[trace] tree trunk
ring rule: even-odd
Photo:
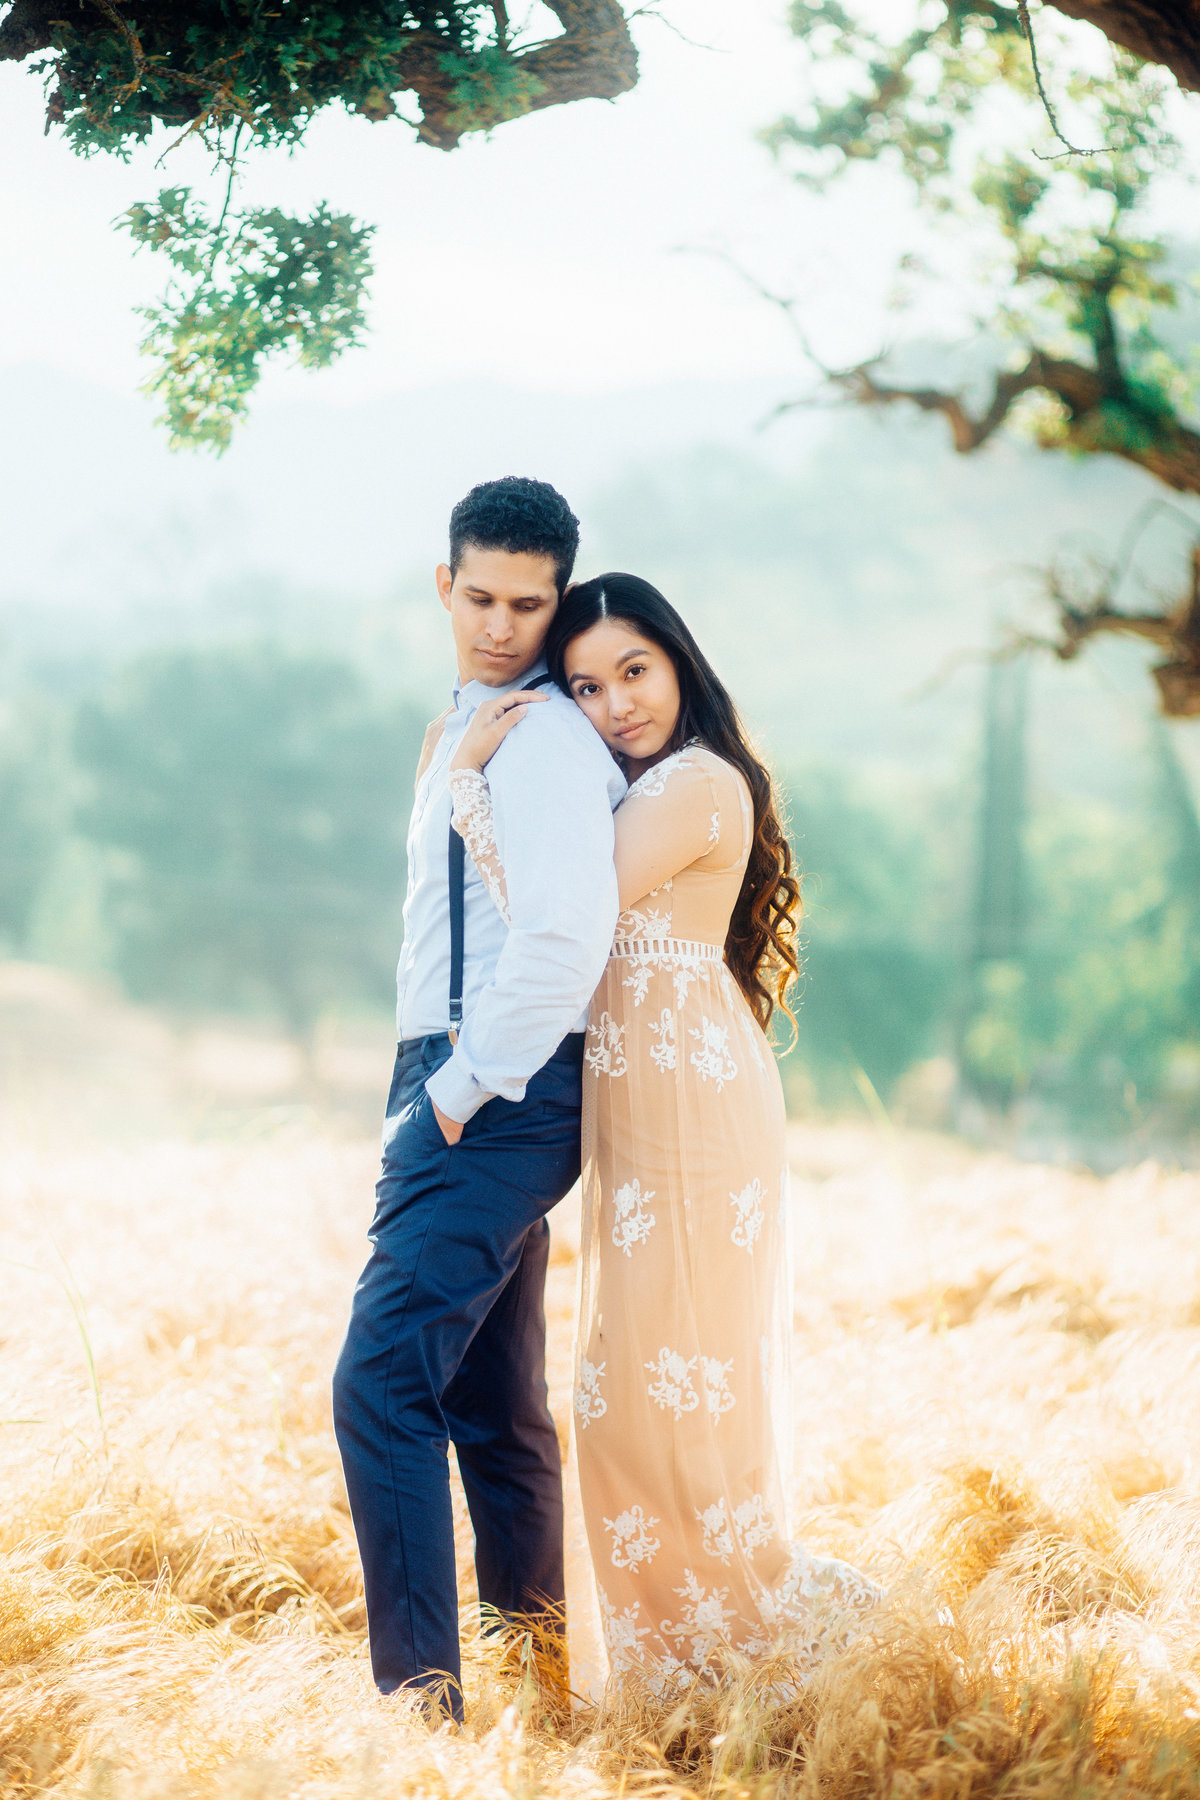
[[[1113,42],[1149,62],[1168,68],[1183,89],[1200,92],[1200,0],[1049,0],[1056,9],[1070,17],[1093,24]]]

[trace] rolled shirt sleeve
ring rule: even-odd
[[[618,911],[612,810],[625,786],[608,751],[574,704],[555,693],[545,706],[534,707],[505,740],[487,767],[498,852],[505,871],[511,924],[491,980],[481,991],[450,1058],[425,1084],[443,1114],[463,1124],[492,1096],[519,1102],[532,1075],[543,1066],[570,1030],[578,1028],[608,959]]]

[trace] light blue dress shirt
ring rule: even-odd
[[[548,697],[512,729],[487,767],[498,851],[505,869],[511,925],[504,922],[468,854],[465,866],[464,1021],[452,1058],[427,1081],[427,1090],[447,1117],[464,1123],[494,1095],[516,1102],[568,1032],[586,1026],[587,1007],[608,958],[618,911],[612,815],[627,786],[615,761],[580,709],[552,684],[539,690]],[[397,1034],[403,1039],[447,1031],[450,943],[447,844],[452,805],[448,779],[449,761],[480,701],[519,688],[546,668],[541,661],[505,689],[470,681],[461,686],[417,792],[409,828],[405,935],[398,968]]]

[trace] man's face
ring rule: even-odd
[[[436,579],[439,595],[450,616],[461,681],[476,680],[489,687],[503,687],[520,678],[538,659],[558,603],[554,561],[548,556],[466,546],[454,577],[446,564],[438,567]]]

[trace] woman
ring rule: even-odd
[[[797,969],[795,938],[800,895],[766,771],[748,745],[731,700],[679,615],[647,581],[611,573],[569,590],[547,640],[548,667],[624,766],[630,787],[614,818],[621,912],[610,960],[592,1004],[585,1052],[583,1289],[575,1399],[579,1481],[613,1672],[644,1666],[655,1675],[700,1667],[724,1647],[755,1655],[781,1639],[806,1662],[843,1640],[880,1591],[844,1563],[805,1556],[787,1534],[791,1298],[786,1240],[786,1155],[783,1092],[765,1029]],[[520,692],[481,707],[450,767],[456,824],[502,911],[507,899],[492,828],[484,765],[538,695]]]

